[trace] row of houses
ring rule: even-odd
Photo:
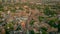
[[[37,3],[35,2],[40,3],[46,4],[49,3],[53,3],[51,2],[55,3],[53,2],[57,3],[55,2],[60,2],[60,0],[0,0],[0,2],[32,2]]]
[[[0,2],[27,2],[25,1],[30,2],[41,2],[42,3],[47,1],[49,0],[0,0]]]
[[[21,1],[25,2],[25,0],[0,0],[0,2],[21,2]]]

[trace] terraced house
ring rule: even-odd
[[[0,2],[19,2],[21,0],[0,0]]]

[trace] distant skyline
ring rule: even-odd
[[[0,2],[21,2],[19,1],[24,2],[25,1],[36,2],[42,2],[43,3],[48,2],[52,2],[57,1],[55,2],[60,2],[60,0],[0,0]]]

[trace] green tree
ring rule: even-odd
[[[38,18],[40,22],[44,20],[45,20],[45,18],[41,16],[38,17]]]
[[[4,5],[0,4],[0,11],[3,11],[3,6]]]
[[[48,23],[51,27],[57,28],[58,26],[58,24],[57,26],[55,22],[57,21],[53,20],[49,20]]]
[[[31,27],[33,25],[35,21],[32,19],[30,22]]]
[[[56,12],[49,9],[49,7],[45,7],[44,12],[45,15],[50,16],[55,16],[57,13]]]

